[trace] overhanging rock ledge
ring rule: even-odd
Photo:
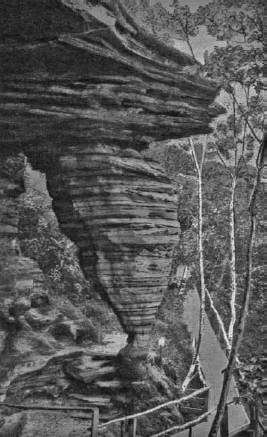
[[[53,206],[62,229],[79,247],[81,265],[87,277],[93,279],[95,286],[116,312],[124,329],[129,335],[129,351],[134,356],[144,356],[147,352],[149,335],[166,286],[173,248],[177,241],[178,231],[175,200],[170,183],[160,166],[152,161],[144,160],[139,152],[151,142],[211,132],[209,124],[221,111],[213,103],[218,91],[217,84],[202,77],[193,60],[188,56],[155,40],[133,22],[122,5],[115,1],[96,1],[89,3],[82,0],[7,0],[0,3],[1,145],[1,156],[22,152],[27,156],[33,167],[46,173],[49,192],[53,199]]]

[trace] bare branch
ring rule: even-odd
[[[227,336],[226,330],[223,322],[215,306],[214,305],[212,298],[207,288],[205,290],[208,303],[212,311],[215,316],[217,322],[220,327],[227,350],[228,351],[230,352],[231,346]]]
[[[259,32],[260,33],[262,33],[263,29],[263,27],[259,26],[256,20],[255,21],[252,17],[251,18],[248,14],[247,17],[255,26]]]
[[[228,166],[227,166],[225,161],[221,153],[218,148],[218,147],[214,142],[214,146],[216,149],[216,151],[225,169],[232,179],[233,177],[232,173],[231,171]]]
[[[251,124],[249,120],[247,115],[244,112],[241,106],[236,98],[236,97],[233,90],[232,89],[229,93],[232,97],[245,120],[252,134],[256,140],[259,144],[262,144],[262,139],[259,138]]]

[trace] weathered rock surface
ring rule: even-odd
[[[47,293],[40,291],[41,292],[36,292],[31,295],[31,307],[34,308],[38,308],[43,307],[47,305],[49,305],[49,299]]]
[[[17,240],[18,232],[18,198],[24,189],[24,181],[23,177],[24,169],[24,157],[20,155],[16,155],[10,156],[6,150],[0,149],[0,156],[1,163],[0,168],[0,275],[1,273],[0,290],[1,301],[0,310],[0,320],[2,317],[9,317],[7,307],[4,303],[5,298],[8,300],[16,287],[14,269],[17,269],[17,262],[19,258],[19,245]]]
[[[116,368],[109,363],[98,361],[94,362],[88,356],[84,356],[74,362],[66,363],[63,369],[66,375],[70,378],[83,383],[84,384],[92,384],[97,381],[104,379],[112,379],[116,374]]]
[[[4,234],[1,241],[6,241],[6,259],[1,271],[0,324],[0,400],[14,403],[68,405],[81,405],[85,402],[99,406],[102,420],[125,414],[126,402],[129,389],[129,381],[121,379],[117,367],[116,356],[126,343],[126,335],[120,334],[104,338],[102,343],[95,344],[96,338],[92,339],[92,325],[79,309],[74,307],[67,297],[56,297],[45,287],[45,278],[35,261],[25,257],[11,249],[11,239]],[[22,437],[79,437],[87,435],[90,422],[81,420],[66,413],[35,411],[26,411],[27,422],[22,429],[19,424],[14,428],[6,417],[18,410],[6,408],[4,414],[4,422],[0,418],[0,432],[8,432],[4,436],[16,436],[17,430]],[[138,198],[144,221],[150,212],[143,203],[150,200],[146,198],[148,187],[144,185],[144,196],[138,193],[142,186],[143,179],[151,190],[151,207],[156,196],[160,201],[157,206],[158,216],[157,226],[152,227],[151,232],[159,232],[164,226],[164,215],[168,214],[161,205],[164,199],[173,207],[170,201],[172,195],[168,185],[164,186],[165,176],[155,163],[143,162],[138,152],[125,152],[132,157],[128,164],[135,169],[139,164],[144,176],[135,184],[125,183],[126,188],[122,195],[123,203],[129,194],[128,209],[134,208],[134,201]],[[108,161],[103,162],[110,164],[116,175],[117,161],[127,165],[124,153],[114,149],[108,152]],[[17,235],[17,208],[18,198],[10,197],[3,191],[4,205],[12,200],[13,210],[9,216],[11,221],[15,218],[12,237]],[[17,176],[13,166],[18,158],[23,167],[23,159],[18,157],[7,164],[12,178]],[[168,253],[169,248],[159,248],[158,262],[162,262],[159,254]],[[154,184],[163,191],[154,193],[153,188]],[[147,385],[153,387],[152,393],[157,392],[153,381]],[[105,203],[99,195],[100,203],[105,211]],[[59,335],[58,326],[66,328]],[[21,189],[16,188],[16,196],[20,193]],[[98,232],[105,232],[103,225]],[[174,233],[172,238],[176,238],[176,224]],[[104,436],[112,436],[109,430]],[[166,241],[163,233],[161,242]],[[91,267],[91,276],[95,270]],[[50,173],[51,180],[55,175]],[[166,395],[163,400],[170,399]]]
[[[11,316],[12,315],[15,317],[19,317],[17,316],[24,315],[31,307],[31,305],[30,300],[25,297],[18,297],[13,303],[9,311]]]
[[[1,68],[2,85],[1,90],[1,109],[5,116],[5,141],[9,142],[35,141],[35,149],[44,144],[60,147],[70,141],[76,146],[80,141],[137,147],[141,148],[153,139],[161,140],[210,131],[209,122],[218,111],[211,107],[216,93],[217,85],[198,75],[192,58],[164,45],[147,35],[133,23],[123,10],[109,11],[113,6],[111,1],[108,9],[101,1],[91,9],[84,0],[43,0],[38,2],[11,0],[1,2],[0,8]],[[16,126],[14,126],[14,115],[16,115]]]
[[[79,246],[82,269],[115,311],[137,354],[146,355],[150,331],[166,285],[172,249],[176,241],[178,232],[173,194],[169,182],[156,164],[143,160],[137,152],[129,149],[143,150],[152,140],[160,140],[210,132],[209,122],[221,111],[212,106],[218,86],[200,75],[190,57],[164,45],[149,36],[133,22],[123,7],[112,1],[93,1],[93,7],[83,0],[1,1],[0,8],[1,106],[1,149],[10,152],[17,150],[24,152],[34,167],[46,172],[49,191],[54,200],[54,208],[63,231]]]
[[[76,343],[80,343],[86,339],[97,340],[97,334],[93,326],[91,321],[85,318],[81,318],[83,319],[75,321],[73,320],[66,320],[58,321],[53,327],[53,335],[57,338],[62,336],[66,336],[72,338]]]
[[[178,230],[175,199],[168,180],[159,165],[152,161],[144,161],[136,151],[133,157],[131,151],[101,146],[91,146],[77,153],[75,149],[68,148],[68,153],[59,158],[60,177],[56,174],[49,173],[49,188],[54,200],[53,206],[56,212],[62,229],[79,247],[81,264],[86,276],[94,280],[94,285],[110,303],[120,320],[126,332],[130,334],[137,334],[138,347],[145,350],[150,331],[167,282],[172,256],[172,249],[178,239]]]
[[[27,421],[27,418],[25,413],[16,413],[9,416],[7,416],[3,425],[0,429],[0,437],[20,437],[22,434],[23,429]]]

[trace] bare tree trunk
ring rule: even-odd
[[[228,353],[230,353],[231,347],[226,331],[224,324],[215,306],[214,305],[212,298],[208,290],[206,288],[206,296],[209,307],[210,306],[212,313],[214,316],[219,326],[222,333],[224,344],[225,342],[226,348]]]
[[[194,372],[195,367],[199,360],[199,352],[202,339],[204,322],[205,304],[206,293],[205,284],[204,265],[203,242],[203,207],[202,184],[202,169],[205,157],[206,148],[207,144],[207,136],[205,142],[203,146],[200,158],[196,153],[195,147],[192,140],[190,138],[190,143],[194,160],[198,175],[198,245],[199,263],[200,285],[201,292],[200,299],[199,326],[198,338],[194,355],[189,371],[185,380],[182,386],[183,391],[185,390]]]
[[[229,205],[229,229],[230,251],[230,258],[229,262],[231,283],[230,310],[230,321],[228,329],[228,337],[230,348],[232,347],[234,327],[236,320],[236,302],[237,288],[236,265],[236,255],[235,224],[236,220],[235,207],[235,194],[237,179],[237,147],[235,150],[235,171],[233,175],[231,171],[228,167],[222,155],[217,147],[216,148],[218,156],[225,168],[231,179],[231,191]],[[235,104],[234,106],[234,115],[235,113]],[[230,350],[228,347],[228,353]]]
[[[200,303],[199,326],[198,340],[195,354],[198,358],[202,336],[204,320],[205,304],[205,298],[206,294],[205,289],[204,264],[203,245],[203,208],[202,185],[202,166],[204,158],[205,152],[205,147],[202,154],[202,161],[200,165],[198,164],[196,155],[193,151],[194,158],[198,172],[198,244],[199,262],[200,282],[200,286],[201,296]]]
[[[229,205],[230,221],[229,223],[230,227],[229,231],[230,233],[230,264],[231,288],[230,307],[231,315],[228,332],[228,337],[230,346],[232,346],[233,338],[233,333],[234,327],[236,320],[236,297],[237,291],[236,268],[236,258],[235,235],[235,205],[234,207],[235,199],[236,177],[234,176],[232,180],[231,193],[230,201]]]
[[[258,166],[257,169],[257,175],[254,186],[252,191],[251,198],[248,209],[250,217],[250,229],[246,253],[246,269],[243,300],[239,317],[236,326],[231,350],[228,363],[224,373],[224,377],[222,389],[219,402],[217,406],[217,410],[209,433],[208,437],[218,437],[221,423],[223,418],[230,386],[231,380],[235,366],[237,354],[242,340],[250,300],[251,290],[252,262],[252,256],[256,227],[256,214],[255,210],[257,195],[259,190],[261,171],[261,158],[263,151],[263,143],[260,148],[259,155],[257,159]]]

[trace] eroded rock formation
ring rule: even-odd
[[[49,182],[50,192],[54,200],[53,205],[62,229],[80,248],[80,261],[87,278],[93,278],[95,286],[110,303],[126,332],[130,334],[136,334],[135,343],[141,348],[146,346],[151,328],[167,282],[173,247],[177,241],[178,227],[177,227],[175,199],[168,180],[159,165],[148,160],[144,161],[139,153],[128,149],[124,150],[99,145],[88,147],[78,151],[73,148],[67,149],[58,162],[59,173],[50,175]]]
[[[81,265],[87,277],[91,278],[106,300],[112,305],[129,337],[130,345],[137,355],[146,353],[149,333],[167,281],[171,254],[178,232],[173,194],[169,183],[159,166],[152,162],[143,160],[139,153],[129,149],[143,150],[152,140],[160,140],[210,132],[209,122],[221,111],[212,106],[218,87],[201,76],[190,57],[164,45],[150,37],[131,20],[124,8],[115,1],[91,2],[91,7],[85,0],[60,0],[24,1],[10,0],[0,3],[1,111],[1,148],[10,152],[17,150],[23,151],[34,167],[46,172],[49,191],[54,200],[53,205],[62,229],[80,248]]]

